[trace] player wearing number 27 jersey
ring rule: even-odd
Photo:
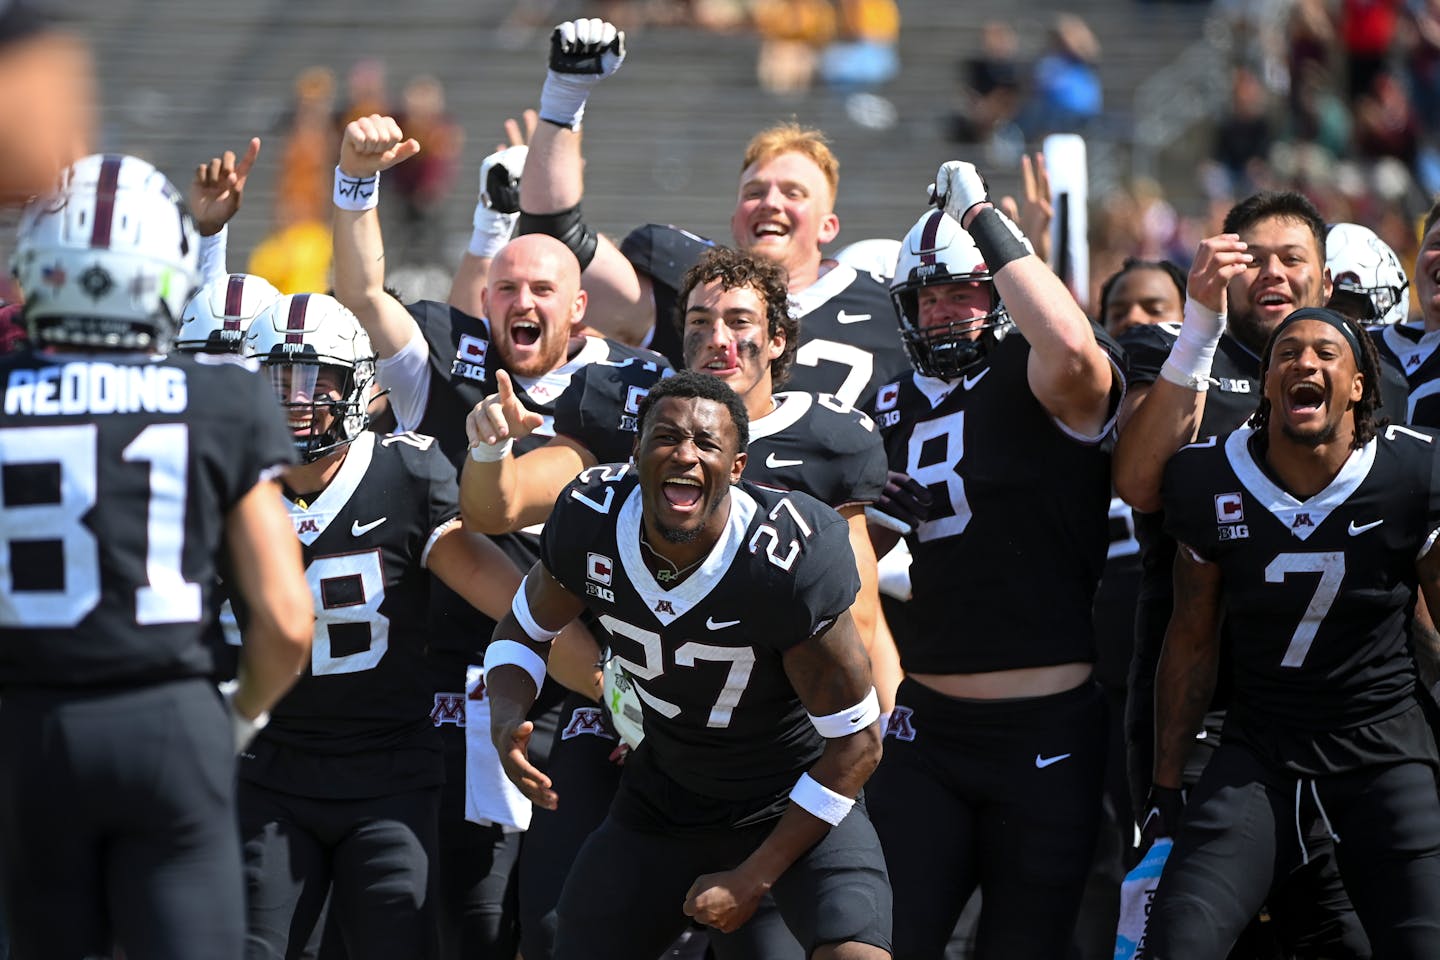
[[[746,922],[768,890],[809,956],[832,957],[835,945],[847,944],[858,958],[888,957],[889,894],[877,839],[855,797],[877,758],[879,705],[849,609],[860,586],[844,520],[811,497],[741,483],[749,421],[740,398],[717,378],[687,370],[655,385],[641,408],[636,464],[590,468],[565,490],[546,524],[541,554],[486,653],[487,682],[492,698],[492,734],[511,778],[535,801],[553,809],[558,798],[525,758],[526,725],[519,723],[545,670],[546,637],[584,605],[597,615],[613,653],[633,682],[643,707],[645,738],[628,760],[610,813],[581,849],[561,894],[554,956],[559,960],[655,956],[683,929],[687,914],[727,934]]]

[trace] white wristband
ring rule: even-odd
[[[517,622],[530,638],[538,642],[547,642],[554,639],[561,632],[557,630],[548,630],[539,625],[535,619],[528,605],[528,600],[526,594],[528,575],[523,578],[512,602],[511,612]]]
[[[490,683],[490,675],[497,666],[512,665],[522,668],[529,675],[535,684],[537,693],[543,685],[546,674],[546,665],[544,660],[530,648],[516,641],[505,639],[499,639],[491,642],[486,650],[483,663],[483,669],[487,688]]]
[[[334,205],[343,210],[359,212],[375,208],[378,204],[378,193],[379,173],[374,174],[370,177],[353,177],[345,174],[337,164],[335,170],[333,198]]]
[[[821,717],[807,714],[811,722],[823,738],[832,739],[847,736],[867,728],[880,717],[880,711],[877,693],[873,685],[866,696],[858,703],[847,709]]]
[[[840,824],[853,807],[855,801],[831,790],[812,778],[807,772],[801,776],[789,794],[790,800],[820,819],[834,826]]]
[[[494,258],[510,239],[515,225],[518,220],[518,213],[500,213],[486,206],[482,200],[476,204],[472,220],[474,228],[467,249],[470,254],[479,257]]]
[[[513,446],[513,438],[506,438],[498,444],[489,444],[482,441],[469,448],[469,453],[472,460],[478,463],[491,463],[500,461],[510,454]]]
[[[601,78],[597,75],[567,75],[548,71],[540,97],[538,114],[540,119],[575,130],[581,125],[590,90]]]
[[[1225,316],[1187,297],[1184,308],[1184,318],[1179,335],[1160,371],[1160,377],[1181,387],[1201,392],[1208,390],[1213,360],[1221,336],[1225,328]]]

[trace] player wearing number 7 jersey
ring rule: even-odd
[[[768,890],[808,956],[832,960],[888,957],[890,896],[877,838],[856,798],[879,757],[878,706],[868,662],[848,610],[860,586],[843,518],[811,497],[741,483],[749,421],[739,396],[717,378],[687,370],[656,385],[641,406],[636,464],[590,468],[565,490],[546,525],[541,554],[486,653],[487,683],[492,702],[492,735],[510,777],[536,802],[552,809],[560,799],[526,757],[531,724],[522,722],[543,677],[551,633],[588,606],[600,619],[614,656],[632,680],[643,706],[645,739],[628,759],[610,813],[581,849],[560,895],[555,960],[619,960],[658,955],[684,927],[686,915],[726,933],[746,922]]]
[[[1263,400],[1249,427],[1181,449],[1165,468],[1163,494],[1167,529],[1182,546],[1176,558],[1175,604],[1157,672],[1155,782],[1159,788],[1178,788],[1187,752],[1213,690],[1222,638],[1231,651],[1233,691],[1222,742],[1191,795],[1151,913],[1150,934],[1156,957],[1222,958],[1263,901],[1273,879],[1308,858],[1303,827],[1317,817],[1333,838],[1340,873],[1377,957],[1415,958],[1440,956],[1440,801],[1435,788],[1436,746],[1418,696],[1410,632],[1434,629],[1426,610],[1440,609],[1440,447],[1436,433],[1377,423],[1380,370],[1374,347],[1361,329],[1334,310],[1308,307],[1291,313],[1272,334],[1262,361]]]
[[[13,267],[27,294],[26,316],[35,346],[0,363],[5,405],[0,420],[0,858],[0,887],[17,957],[78,957],[119,952],[134,957],[239,960],[245,933],[234,798],[234,752],[290,685],[308,650],[312,618],[297,543],[286,520],[275,476],[294,459],[279,411],[261,380],[241,363],[166,356],[195,279],[197,233],[176,189],[148,163],[129,156],[97,154],[67,169],[61,189],[26,208]],[[229,719],[211,679],[214,666],[206,632],[216,628],[218,562],[228,553],[235,585],[253,607]]]
[[[1103,695],[1091,677],[1095,649],[1090,608],[1108,546],[1109,456],[1104,446],[1123,390],[1117,347],[1088,320],[1063,285],[988,200],[975,167],[954,160],[941,167],[935,190],[940,208],[924,214],[904,240],[892,289],[904,339],[918,370],[912,377],[880,389],[872,416],[884,431],[891,469],[907,473],[931,492],[935,508],[911,535],[914,634],[898,643],[904,674],[870,799],[895,891],[897,959],[941,956],[961,909],[978,882],[983,896],[976,956],[1048,959],[1065,955],[1094,848],[1106,751]]]

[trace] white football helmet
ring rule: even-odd
[[[1331,271],[1333,286],[1331,305],[1350,308],[1345,311],[1367,326],[1378,326],[1407,322],[1409,308],[1408,279],[1400,260],[1392,248],[1370,229],[1355,223],[1340,222],[1331,225],[1326,235],[1327,268]]]
[[[147,350],[162,353],[169,350],[183,307],[198,283],[198,234],[181,195],[163,174],[145,160],[118,154],[86,156],[65,170],[55,193],[31,201],[23,212],[11,268],[26,296],[25,316],[40,345],[86,349]]]
[[[220,354],[244,352],[245,338],[252,321],[267,307],[281,297],[280,291],[262,277],[246,274],[232,274],[211,281],[200,288],[185,306],[175,342],[176,350]]]
[[[246,340],[246,353],[258,361],[274,387],[295,436],[295,445],[305,462],[312,462],[355,440],[369,426],[368,406],[375,374],[375,355],[369,339],[353,313],[333,298],[322,294],[284,295],[260,313],[251,324]]]
[[[914,367],[923,375],[952,380],[984,359],[987,349],[1005,337],[1014,326],[993,284],[993,277],[972,237],[953,219],[940,210],[931,210],[920,218],[903,239],[890,292],[898,316],[902,341]],[[971,282],[986,285],[990,295],[990,310],[983,316],[921,330],[918,292],[925,286]]]

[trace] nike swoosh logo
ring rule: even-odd
[[[743,622],[739,619],[730,621],[717,621],[712,617],[707,617],[706,624],[707,629],[713,631],[723,629],[737,625]]]
[[[771,469],[777,469],[785,467],[796,466],[800,465],[804,463],[804,459],[785,459],[779,458],[772,452],[767,457],[765,462],[767,467]]]
[[[1357,525],[1352,519],[1348,526],[1348,532],[1351,537],[1356,536],[1379,526],[1384,522],[1384,518],[1361,525]]]
[[[361,536],[376,528],[387,521],[388,517],[382,517],[378,519],[362,525],[359,521],[353,521],[351,530],[352,536],[357,537]]]
[[[1071,753],[1067,753],[1047,758],[1043,757],[1038,752],[1035,758],[1035,765],[1037,769],[1042,769],[1059,762],[1070,757]]]
[[[963,379],[963,386],[966,391],[970,390],[982,379],[989,373],[991,368],[986,368],[974,376],[965,376]]]
[[[837,319],[840,324],[848,324],[865,321],[871,319],[872,314],[853,314],[842,310],[838,312]]]

